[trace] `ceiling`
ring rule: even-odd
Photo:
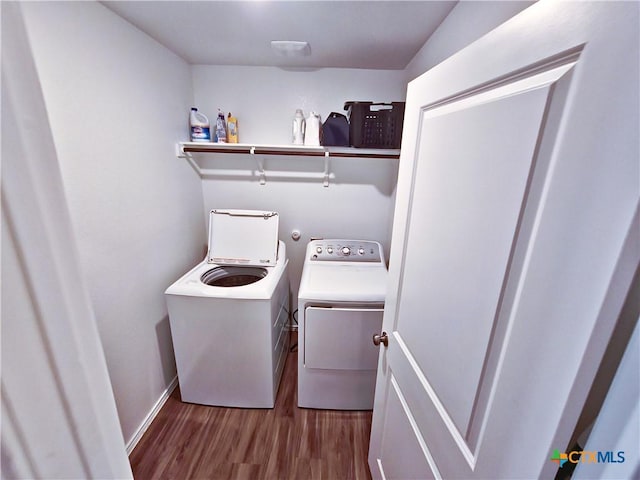
[[[298,69],[327,67],[381,69],[404,69],[409,62],[455,5],[455,1],[251,1],[127,1],[101,1],[105,6],[177,54],[191,64],[269,66]],[[274,51],[269,43],[274,40],[308,41],[310,45],[310,55],[299,57],[284,56]]]

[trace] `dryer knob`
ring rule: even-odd
[[[360,255],[364,255],[365,253],[365,252],[364,248],[360,247],[358,250],[358,252]]]
[[[333,249],[332,247],[328,247],[327,249],[327,253],[329,254],[333,254]]]
[[[345,246],[345,247],[342,248],[341,251],[343,255],[350,255],[350,248]]]
[[[316,246],[316,251],[318,254],[322,253],[322,248],[323,247],[319,246],[317,248]]]

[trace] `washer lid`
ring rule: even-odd
[[[208,252],[208,263],[231,265],[272,266],[276,264],[278,244],[278,216],[277,212],[246,210],[211,210],[210,215]]]

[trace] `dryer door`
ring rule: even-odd
[[[378,348],[374,346],[371,340],[373,334],[381,331],[383,312],[383,308],[343,308],[321,307],[307,307],[305,311],[304,346],[304,360],[306,368],[349,370],[375,370],[377,366],[378,354]]]

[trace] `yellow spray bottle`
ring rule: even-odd
[[[237,118],[232,116],[229,111],[227,119],[227,143],[238,143],[238,123]]]

